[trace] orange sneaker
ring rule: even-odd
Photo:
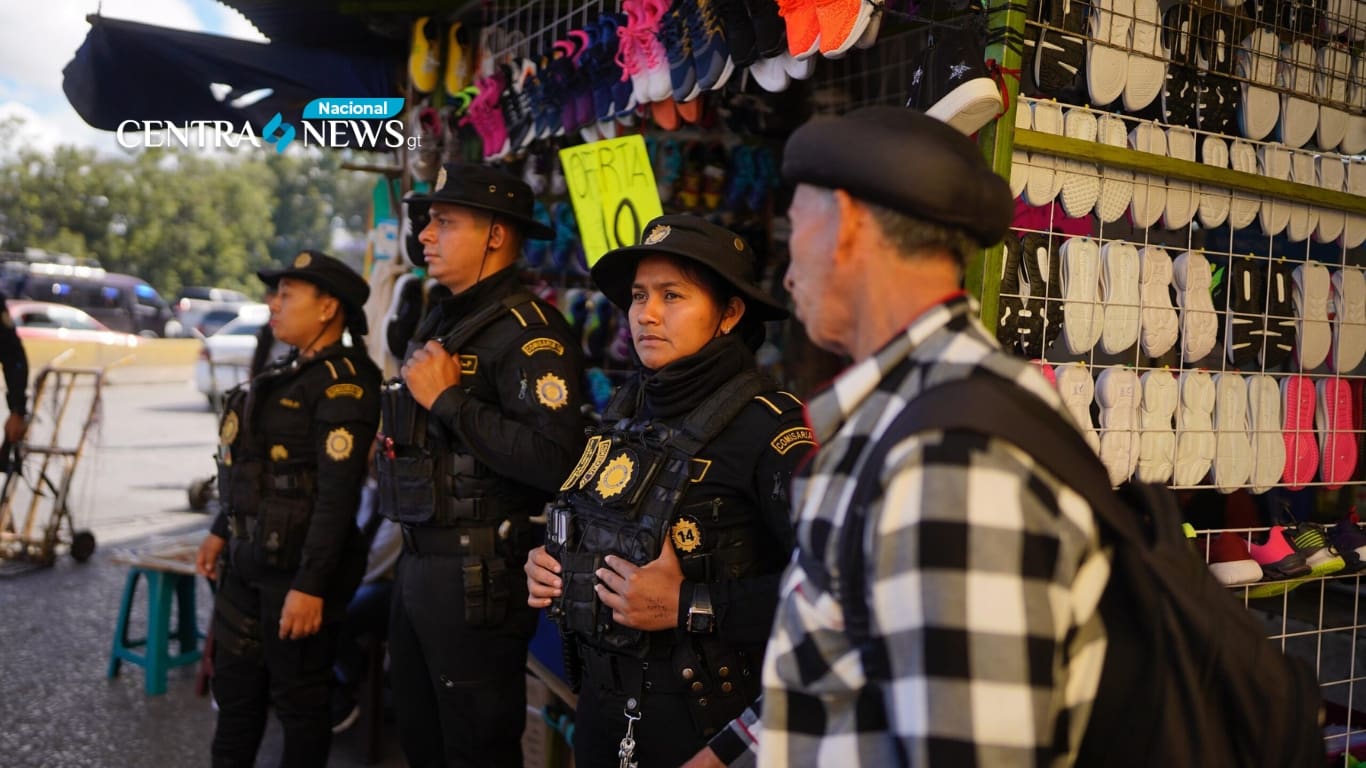
[[[817,14],[817,0],[778,0],[779,15],[783,17],[786,26],[789,51],[794,58],[804,59],[814,55],[820,48],[821,27]]]
[[[875,15],[875,6],[868,0],[816,0],[815,4],[819,31],[819,52],[827,58],[841,58],[860,41]]]

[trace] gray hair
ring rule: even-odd
[[[905,258],[916,258],[919,253],[928,250],[943,250],[948,252],[960,267],[966,265],[970,257],[979,249],[975,240],[960,228],[932,222],[897,212],[881,206],[863,201],[889,243]]]
[[[918,258],[925,250],[942,250],[948,252],[958,265],[963,268],[970,258],[979,248],[975,240],[962,229],[933,222],[898,212],[859,198],[860,203],[866,206],[887,241],[905,259]],[[833,190],[818,187],[822,204],[830,211],[836,203]]]

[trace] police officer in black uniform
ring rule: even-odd
[[[794,546],[787,493],[791,475],[813,444],[800,402],[757,371],[753,352],[764,339],[763,321],[786,318],[788,313],[755,285],[753,251],[732,232],[691,215],[669,215],[651,221],[642,244],[609,252],[592,267],[592,277],[607,297],[628,313],[640,374],[618,392],[550,511],[546,547],[533,551],[526,565],[531,606],[548,608],[570,641],[570,673],[581,684],[574,743],[577,765],[678,766],[759,695],[762,658],[778,596],[778,580]]]
[[[26,393],[28,382],[28,366],[26,353],[16,331],[15,323],[4,305],[5,297],[0,293],[0,364],[3,368],[6,390],[6,398],[10,414],[5,423],[3,433],[4,441],[7,446],[15,444],[23,438],[27,428],[26,413]],[[7,462],[11,458],[8,454],[0,459]]]
[[[218,581],[213,628],[215,643],[213,693],[220,712],[212,750],[213,766],[253,766],[271,704],[284,726],[283,766],[321,766],[326,764],[330,741],[330,694],[337,628],[365,567],[366,548],[354,521],[379,415],[380,374],[366,354],[360,338],[367,331],[363,306],[369,291],[364,279],[344,264],[318,251],[303,251],[287,269],[257,273],[276,293],[270,301],[272,326],[277,338],[295,349],[269,365],[246,385],[228,392],[220,428],[219,475],[221,510],[198,553],[198,571]],[[344,331],[349,329],[354,345],[343,346]]]
[[[581,349],[559,311],[533,296],[520,282],[515,266],[523,237],[549,239],[552,231],[534,220],[531,188],[513,176],[478,166],[445,164],[431,194],[411,201],[429,206],[430,221],[419,233],[429,274],[453,294],[435,306],[417,330],[397,380],[385,386],[381,438],[376,455],[382,513],[402,523],[404,550],[397,565],[389,639],[391,679],[401,744],[413,766],[520,766],[525,717],[525,659],[537,616],[527,603],[519,568],[542,534],[527,518],[541,513],[577,458],[584,439],[581,408]]]

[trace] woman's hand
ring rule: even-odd
[[[226,544],[226,540],[210,532],[205,538],[198,549],[196,560],[196,572],[212,580],[217,580],[217,562]]]
[[[640,568],[617,556],[607,556],[605,560],[606,567],[595,571],[600,583],[594,587],[602,603],[612,609],[614,622],[630,628],[648,631],[670,629],[678,626],[679,593],[683,578],[680,564],[671,540],[666,540],[661,556]]]
[[[287,593],[284,603],[279,628],[279,638],[296,640],[305,638],[318,632],[322,625],[323,598],[315,596],[296,590],[291,590]]]
[[[534,608],[548,608],[554,599],[562,595],[562,581],[559,576],[561,569],[559,562],[547,552],[544,546],[539,546],[529,552],[527,561],[523,567],[527,576],[528,598],[528,605]]]

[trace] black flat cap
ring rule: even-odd
[[[258,270],[257,277],[272,289],[277,286],[281,278],[288,277],[308,281],[335,297],[341,302],[353,331],[361,335],[368,333],[368,325],[364,311],[364,305],[370,292],[367,282],[354,270],[340,261],[320,251],[306,249],[297,255],[290,267],[277,270]]]
[[[671,214],[655,218],[645,226],[643,243],[611,250],[598,259],[591,269],[592,279],[605,296],[623,311],[628,311],[631,304],[631,289],[638,263],[646,255],[669,254],[693,261],[711,268],[734,287],[745,298],[746,314],[761,320],[780,320],[789,317],[788,311],[776,302],[757,285],[755,254],[750,246],[734,232],[690,214]]]
[[[782,172],[787,181],[844,190],[854,197],[906,215],[963,229],[983,247],[999,242],[1012,222],[1014,206],[1008,183],[990,169],[975,143],[948,125],[917,110],[884,106],[859,108],[839,117],[816,117],[797,129],[786,142]]]
[[[510,220],[519,226],[524,236],[531,239],[544,240],[553,239],[554,231],[533,217],[534,195],[528,184],[512,175],[484,166],[461,163],[446,163],[439,171],[433,190],[428,194],[409,197],[408,202],[415,207],[441,202],[491,212]]]

